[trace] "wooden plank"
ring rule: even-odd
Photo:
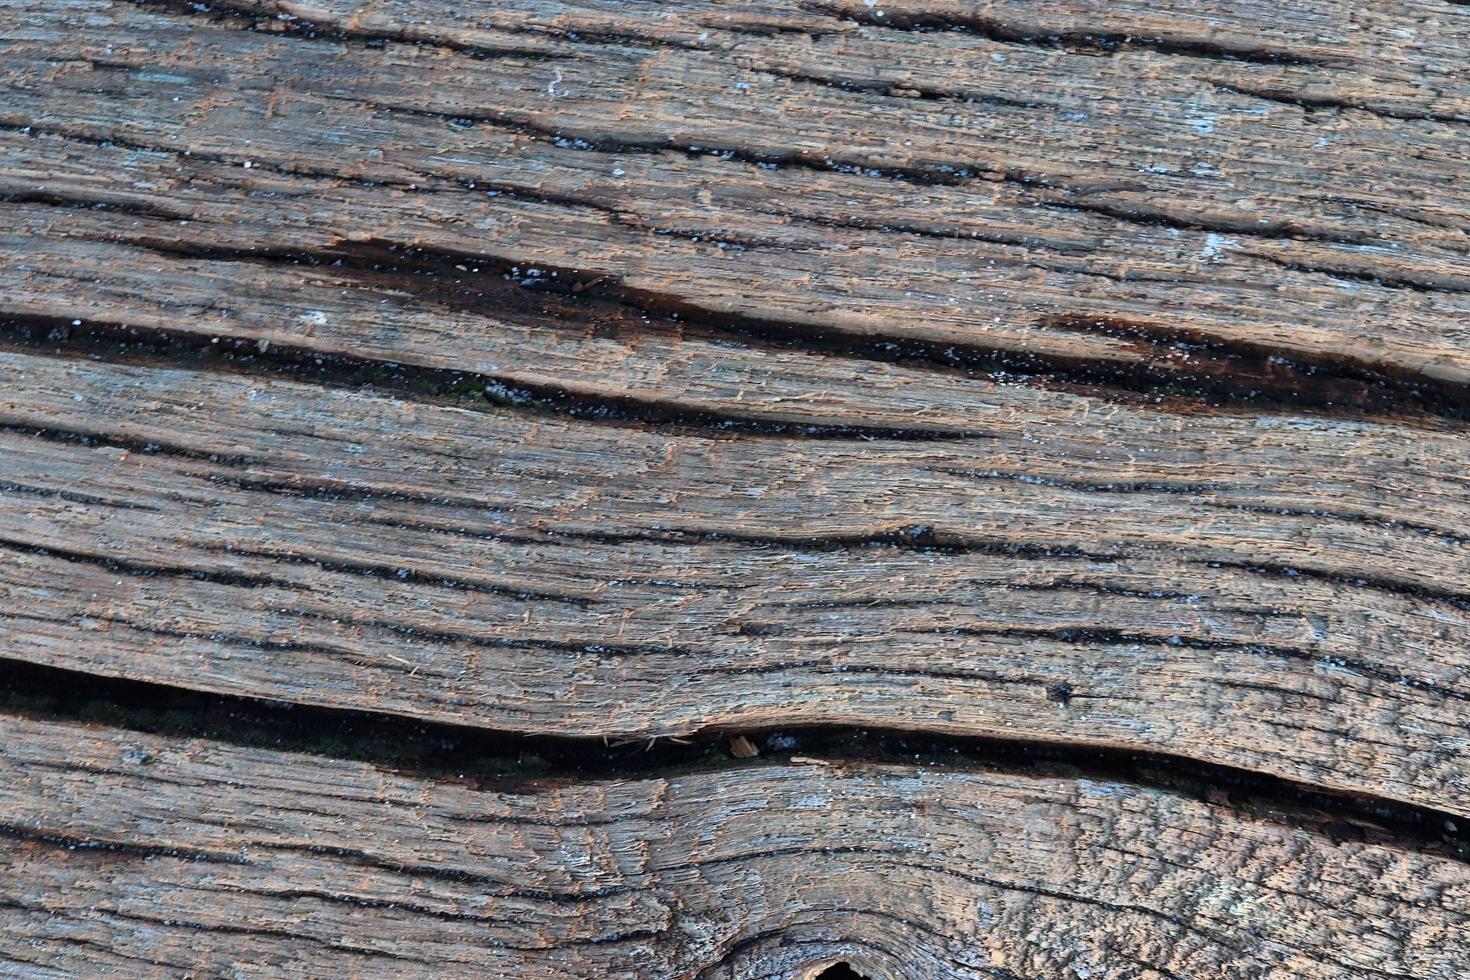
[[[8,478],[0,511],[5,646],[15,658],[162,683],[542,733],[636,737],[814,723],[865,724],[1157,750],[1467,813],[1465,706],[1470,598],[1442,590],[1465,579],[1462,439],[1371,425],[1277,419],[1176,421],[1152,412],[1115,410],[1101,432],[1082,404],[1070,432],[1055,412],[1046,447],[1034,445],[1035,416],[996,414],[1014,433],[961,444],[682,434],[413,401],[227,372],[112,366],[11,353],[0,360],[15,387],[0,400]],[[1395,480],[1418,480],[1417,496],[1383,500]]]
[[[0,720],[0,801],[10,821],[0,864],[0,952],[20,971],[145,973],[421,975],[715,977],[789,976],[840,958],[877,977],[1123,975],[1142,977],[1455,977],[1470,969],[1470,954],[1460,939],[1470,917],[1470,866],[1373,838],[1336,841],[1296,814],[1251,813],[1129,783],[1034,773],[813,760],[724,767],[652,778],[502,787],[401,775],[366,764],[8,716]]]
[[[1110,58],[953,31],[918,35],[827,17],[829,30],[810,36],[812,9],[787,10],[800,37],[735,34],[704,49],[547,40],[536,34],[534,7],[523,10],[522,56],[399,44],[381,48],[191,15],[183,7],[118,5],[85,17],[41,4],[7,56],[10,128],[73,137],[71,151],[44,140],[46,168],[24,167],[28,192],[75,203],[169,200],[162,213],[191,223],[140,218],[133,224],[73,211],[55,215],[47,234],[138,238],[179,248],[292,249],[328,259],[365,240],[428,247],[471,259],[564,270],[690,308],[829,332],[1106,362],[1177,361],[1175,338],[1253,345],[1289,360],[1385,369],[1422,383],[1465,383],[1465,93],[1426,70],[1424,52],[1404,53],[1404,33],[1432,30],[1446,46],[1469,31],[1463,11],[1437,3],[1367,20],[1368,40],[1327,67],[1186,56],[1125,45]],[[918,100],[800,80],[827,64],[909,63],[972,77],[978,63],[993,94]],[[1371,90],[1418,69],[1405,97],[1431,100],[1418,119],[1329,106],[1333,125],[1303,124],[1304,109],[1222,88],[1283,85],[1310,103],[1316,77]],[[788,59],[805,56],[798,80],[763,72],[761,56]],[[71,176],[51,158],[82,153],[82,174]]]
[[[1424,977],[1470,976],[1464,825],[1470,798],[1470,6],[1437,0],[1393,4],[798,0],[618,2],[11,0],[0,4],[0,677],[0,971],[24,975],[811,976],[838,959],[876,977]],[[362,725],[393,739],[397,738],[480,738],[450,766],[362,751]],[[498,738],[582,762],[490,777],[470,757]],[[258,699],[289,706],[319,737],[245,745]],[[640,768],[597,769],[623,739],[657,747]],[[157,726],[136,705],[157,701],[191,724]],[[798,740],[851,750],[791,759]]]

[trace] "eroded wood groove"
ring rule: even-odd
[[[492,255],[440,253],[373,242],[357,242],[314,253],[180,248],[149,243],[149,249],[215,264],[226,275],[230,263],[305,266],[348,281],[405,293],[434,307],[557,318],[600,336],[627,337],[634,343],[648,331],[674,333],[682,344],[702,334],[721,342],[730,339],[753,349],[785,350],[947,372],[993,383],[1029,383],[1190,412],[1204,408],[1245,413],[1291,411],[1434,425],[1436,417],[1461,422],[1470,419],[1470,385],[1447,383],[1425,375],[1395,375],[1351,360],[1291,359],[1284,350],[1223,341],[1184,329],[1111,317],[1054,316],[1042,321],[1050,329],[1124,339],[1144,356],[1135,364],[1012,354],[1003,349],[923,343],[900,337],[812,330],[801,324],[714,313],[670,297],[624,287],[609,278]],[[104,356],[142,349],[160,356],[244,353],[227,362],[246,370],[252,365],[338,385],[370,384],[400,393],[483,396],[497,404],[545,408],[590,421],[636,421],[721,431],[823,438],[938,439],[985,437],[982,431],[867,426],[836,422],[790,425],[742,415],[691,411],[679,402],[623,397],[588,398],[590,394],[450,368],[427,368],[280,343],[236,336],[221,348],[218,336],[182,336],[129,324],[74,320],[0,310],[0,342]],[[555,298],[544,303],[513,295],[520,290]]]
[[[612,743],[602,738],[532,737],[473,726],[418,722],[394,716],[218,695],[0,659],[0,703],[6,712],[40,721],[100,724],[143,734],[195,739],[363,762],[425,779],[467,779],[484,788],[514,789],[521,786],[602,778],[636,778],[707,772],[749,764],[728,754],[729,732],[703,732],[687,738]],[[952,769],[1074,774],[1185,795],[1205,803],[1229,805],[1285,826],[1307,826],[1334,839],[1378,842],[1470,863],[1470,833],[1448,813],[1367,795],[1334,794],[1256,773],[1166,755],[1080,748],[1065,743],[1017,742],[934,736],[918,732],[796,727],[745,733],[763,748],[763,760],[815,754],[831,761],[909,763]],[[597,826],[601,818],[588,814],[577,826]],[[15,837],[30,833],[16,826],[2,831]],[[525,818],[528,826],[564,824]]]
[[[0,876],[7,925],[50,920],[26,951],[56,969],[104,956],[134,956],[164,968],[209,969],[226,957],[246,964],[290,950],[295,963],[349,963],[363,969],[461,970],[486,946],[499,952],[502,968],[550,977],[632,969],[647,977],[685,975],[682,963],[702,963],[707,976],[748,975],[764,957],[742,964],[742,953],[769,936],[793,940],[806,962],[866,943],[884,976],[1041,976],[1075,962],[1076,937],[1102,932],[1157,974],[1241,976],[1281,968],[1303,977],[1450,975],[1464,954],[1442,941],[1465,919],[1466,864],[1430,850],[1407,850],[1367,824],[1355,831],[1314,817],[1279,824],[1268,804],[1246,812],[1231,803],[1033,764],[1014,767],[808,759],[566,783],[555,779],[496,785],[465,778],[431,779],[354,762],[331,762],[332,782],[308,787],[290,774],[311,757],[209,741],[5,715],[5,801],[47,815],[12,830],[28,846],[11,852]],[[162,836],[138,837],[176,784],[227,813],[248,799],[253,818],[231,826],[175,815]],[[1341,877],[1374,866],[1381,884],[1359,899],[1377,927],[1366,947],[1340,941],[1354,921],[1338,909]],[[984,944],[963,946],[964,920],[924,908],[963,895],[989,909]],[[1220,908],[1198,890],[1222,852],[1254,855],[1223,873],[1247,904]],[[1115,833],[1134,843],[1091,866],[1074,867],[1067,853]],[[66,778],[80,766],[97,789],[85,809],[67,799]],[[217,915],[215,892],[252,912],[249,927]],[[853,945],[821,932],[823,920],[866,938]],[[859,828],[872,819],[887,829],[880,843]],[[672,908],[701,930],[674,929]],[[870,887],[893,896],[869,911]],[[767,805],[782,793],[794,793],[791,809]],[[69,935],[96,941],[83,953],[64,938]],[[1182,892],[1171,900],[1156,885],[1165,881]],[[803,794],[823,800],[820,812],[802,802]],[[139,927],[156,939],[140,948]],[[1163,829],[1190,827],[1183,839]]]
[[[183,337],[127,325],[31,316],[6,318],[0,312],[0,349],[25,350],[137,364],[181,363],[225,372],[283,377],[352,390],[387,391],[400,398],[420,398],[435,403],[553,413],[588,422],[728,434],[750,433],[770,437],[918,441],[939,441],[986,437],[985,432],[918,427],[894,428],[849,423],[783,422],[752,416],[694,411],[677,401],[660,402],[630,397],[604,397],[547,386],[511,383],[494,376],[445,368],[417,367],[396,362],[338,354],[323,355],[309,347],[295,347],[237,338],[222,346],[215,337]],[[77,433],[79,441],[93,438]]]
[[[1308,58],[1289,50],[1223,44],[1202,39],[1140,36],[1105,30],[1076,30],[1052,33],[1019,27],[985,16],[902,11],[893,13],[811,1],[800,4],[802,9],[812,12],[838,16],[849,22],[882,29],[924,32],[957,32],[1014,45],[1109,53],[1126,50],[1141,50],[1182,57],[1265,64],[1326,67],[1342,63],[1319,58]]]
[[[716,472],[752,439],[609,430],[500,410],[475,411],[259,377],[9,354],[10,372],[26,381],[27,398],[5,402],[6,450],[28,509],[5,519],[0,532],[14,544],[7,610],[49,615],[57,643],[17,619],[5,642],[33,662],[91,670],[123,648],[134,652],[107,672],[162,683],[537,732],[645,737],[724,727],[858,723],[1157,750],[1457,811],[1461,806],[1463,653],[1448,625],[1465,619],[1466,596],[1439,584],[1458,580],[1463,542],[1412,528],[1456,525],[1457,435],[1441,434],[1447,510],[1437,520],[1421,505],[1393,509],[1368,491],[1394,470],[1363,451],[1376,429],[1359,423],[1344,431],[1355,458],[1320,443],[1329,430],[1284,428],[1262,448],[1271,473],[1296,454],[1281,492],[1299,495],[1314,452],[1333,457],[1342,485],[1324,488],[1339,509],[1350,494],[1366,509],[1344,520],[1307,498],[1264,507],[1260,477],[1231,476],[1206,452],[1207,480],[1178,467],[1076,479],[1087,415],[1050,476],[1023,420],[1015,434],[961,443],[766,441],[763,465],[740,464],[753,484],[799,488],[774,497],[730,491],[743,504],[728,513],[695,469],[681,476],[699,494],[669,511],[668,454],[692,454]],[[664,692],[653,715],[632,701],[611,717],[601,699],[569,711],[563,678],[568,656],[600,686]],[[110,405],[96,448],[26,436],[74,415],[76,402]],[[1257,730],[1256,710],[1309,739],[1261,752],[1216,735]],[[873,482],[912,488],[883,514],[857,506],[833,523],[833,502],[865,499]],[[997,463],[1019,434],[1027,462],[1012,478],[970,469],[977,452]],[[543,505],[490,477],[487,462],[555,490]],[[1334,761],[1333,739],[1352,738],[1379,761],[1372,773]],[[81,480],[92,499],[36,509],[35,490],[65,490]],[[567,483],[564,453],[601,460],[584,490]],[[1191,725],[1185,704],[1223,698],[1240,706]],[[1307,532],[1320,546],[1287,566],[1271,553]],[[797,678],[825,693],[804,705],[778,693]],[[1087,526],[1107,513],[1111,535],[1057,534],[1056,527]],[[1036,507],[1062,516],[1027,529],[1009,516]],[[698,709],[712,693],[736,709],[714,723]],[[1393,719],[1408,711],[1422,734],[1407,739]],[[126,521],[106,520],[114,496],[129,504]],[[1363,697],[1382,706],[1381,722],[1357,711]],[[1048,589],[1082,579],[1102,586],[1092,591]],[[1375,539],[1380,570],[1369,571],[1364,543]],[[133,452],[153,439],[184,452]],[[225,671],[187,667],[204,652]],[[1219,524],[1215,535],[1198,538],[1201,519]],[[960,715],[946,691],[967,691]],[[401,443],[424,424],[433,438]],[[185,593],[191,613],[170,611]]]
[[[277,16],[267,19],[257,15],[273,13],[268,8],[245,3],[219,2],[203,5],[177,0],[127,0],[147,9],[170,12],[188,20],[203,19],[212,24],[221,24],[278,36],[284,35],[335,45],[352,44],[380,50],[390,42],[432,46],[475,58],[484,59],[533,57],[551,61],[562,56],[555,52],[529,47],[502,46],[496,47],[463,43],[426,31],[417,32],[410,28],[372,30],[342,25],[320,26],[280,11]]]

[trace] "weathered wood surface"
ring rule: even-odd
[[[1297,815],[1251,814],[1131,784],[1066,776],[820,761],[509,790],[390,774],[365,764],[10,717],[0,722],[0,804],[12,816],[0,876],[0,923],[11,938],[0,951],[13,968],[36,966],[66,974],[162,968],[207,975],[268,973],[519,976],[686,976],[697,962],[704,977],[790,976],[804,961],[844,959],[881,978],[1126,975],[1144,977],[1454,978],[1470,972],[1470,865],[1376,841],[1336,842]]]
[[[1413,512],[1377,504],[1380,483],[1441,472],[1445,528],[1464,527],[1463,448],[1454,438],[1357,425],[1196,421],[1175,426],[1119,409],[1108,428],[1053,412],[1049,440],[1080,447],[1052,464],[1026,447],[1037,418],[995,412],[1013,434],[958,444],[680,435],[398,400],[234,374],[99,365],[17,354],[0,358],[18,393],[0,401],[11,431],[0,435],[9,464],[0,536],[11,616],[0,632],[13,657],[170,684],[533,732],[628,737],[816,723],[869,724],[1158,750],[1470,814],[1465,763],[1469,611],[1464,597],[1414,595],[1416,589],[1468,579],[1463,539],[1404,525]],[[59,436],[82,418],[89,446]],[[1424,456],[1413,468],[1394,461],[1407,444]],[[1306,473],[1337,471],[1298,490]]]
[[[310,14],[325,26],[311,33],[286,20],[201,15],[182,4],[14,5],[5,71],[8,177],[20,198],[121,208],[124,214],[48,209],[34,220],[48,236],[338,258],[367,243],[417,245],[488,263],[573,271],[595,292],[630,291],[674,307],[745,316],[773,328],[1015,352],[1042,363],[1055,358],[1211,372],[1213,345],[1243,344],[1308,363],[1372,365],[1424,383],[1466,381],[1465,158],[1470,102],[1463,70],[1470,29],[1463,9],[1435,0],[1350,13],[1338,4],[1203,15],[1252,25],[1255,47],[1182,11],[1074,10],[1067,24],[1017,24],[1003,33],[1072,33],[1084,21],[1099,44],[988,39],[983,16],[967,30],[920,33],[890,28],[944,12],[885,5],[884,15],[820,5],[661,5],[640,16],[611,5],[528,4],[468,19],[508,22],[504,30],[461,23],[454,4],[412,12],[396,5],[221,4],[217,9]],[[367,320],[353,341],[394,350],[400,360],[502,367],[483,325],[461,346],[412,337]],[[78,314],[130,318],[101,290],[61,282]],[[377,46],[376,39],[428,31],[445,44]],[[1196,335],[1209,342],[1193,362],[1170,341]],[[590,380],[547,370],[552,384],[598,390]],[[284,338],[311,330],[296,316],[272,324]],[[1097,58],[1113,34],[1139,38]]]
[[[0,663],[527,735],[650,740],[826,726],[913,731],[1213,765],[1414,812],[1428,835],[1344,845],[1301,810],[1271,818],[1127,784],[957,769],[781,765],[497,792],[336,761],[135,735],[124,711],[106,729],[11,718],[2,821],[36,839],[6,852],[3,946],[22,972],[390,972],[785,976],[836,957],[891,976],[1467,976],[1465,864],[1435,838],[1460,839],[1470,800],[1470,9],[1459,3],[753,3],[26,2],[0,5]],[[172,783],[116,758],[130,738],[179,768]],[[504,811],[512,823],[448,829],[443,814]],[[182,862],[153,848],[248,855],[250,863]],[[520,830],[537,807],[580,815],[563,827]],[[62,850],[54,840],[127,843],[128,851]]]

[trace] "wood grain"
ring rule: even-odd
[[[1368,840],[1335,842],[1315,828],[1133,785],[1068,776],[807,760],[629,780],[499,788],[401,775],[358,763],[5,716],[2,721],[0,799],[13,819],[0,863],[0,950],[14,969],[113,973],[312,974],[556,977],[792,976],[806,967],[844,958],[875,977],[1121,975],[1144,977],[1457,977],[1470,967],[1461,936],[1470,916],[1470,870],[1458,861]]]
[[[680,435],[398,400],[230,373],[107,366],[14,354],[3,359],[25,396],[0,401],[11,484],[5,488],[5,646],[15,658],[164,683],[543,733],[643,737],[728,728],[844,722],[1158,750],[1465,813],[1466,598],[1421,594],[1431,583],[1464,580],[1463,541],[1394,524],[1388,512],[1350,519],[1317,513],[1314,500],[1269,501],[1254,479],[1301,480],[1340,453],[1338,486],[1381,479],[1389,446],[1406,435],[1369,426],[1321,426],[1219,424],[1222,451],[1211,451],[1207,424],[1185,428],[1203,461],[1224,457],[1249,471],[1254,442],[1260,465],[1233,496],[1227,466],[1180,464],[1179,426],[1129,445],[1107,432],[1115,457],[1159,461],[1080,477],[1064,455],[1051,475],[1017,432],[1012,464],[997,439],[953,445]],[[1427,468],[1443,468],[1447,497],[1464,469],[1415,436]],[[97,420],[68,434],[79,408]]]
[[[319,10],[327,32],[292,30],[290,21],[203,17],[171,4],[31,8],[7,55],[7,123],[24,147],[23,194],[76,204],[113,203],[146,212],[124,217],[67,209],[48,218],[45,233],[323,255],[362,240],[423,247],[620,285],[699,310],[780,322],[805,330],[1101,361],[1168,360],[1173,337],[1260,346],[1289,359],[1367,366],[1430,382],[1465,383],[1465,153],[1470,110],[1454,53],[1470,24],[1462,10],[1435,0],[1361,18],[1362,41],[1330,54],[1350,25],[1256,11],[1310,65],[1272,63],[1273,56],[1194,57],[1127,44],[1109,54],[977,37],[973,31],[899,32],[814,6],[776,5],[754,39],[739,24],[761,17],[678,8],[662,15],[710,36],[692,49],[657,39],[657,24],[613,29],[595,4],[584,22],[575,7],[518,5],[505,28],[467,52],[456,13],[425,12],[449,44],[386,44],[402,8],[355,5]],[[820,77],[834,63],[863,76],[949,71],[982,90],[916,100]],[[1376,115],[1375,85],[1420,108]],[[1367,90],[1313,110],[1317,84]],[[1121,318],[1164,349],[1094,326]],[[1284,91],[1287,104],[1231,91],[1229,86]],[[1402,39],[1435,36],[1427,53]],[[896,76],[921,94],[933,83]]]
[[[4,715],[0,946],[18,974],[792,976],[841,958],[878,977],[1465,977],[1466,867],[1425,836],[1340,830],[1341,812],[1404,807],[1454,837],[1470,805],[1470,6],[1438,0],[1389,4],[796,0],[628,2],[8,0],[0,20],[0,672],[44,669],[186,691],[457,726],[544,743],[747,737],[782,729],[901,732],[1048,748],[1082,767],[1065,773],[871,759],[751,762],[507,787],[203,740]],[[1318,792],[1328,812],[1184,794],[1095,771],[1101,752]]]

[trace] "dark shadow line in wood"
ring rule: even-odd
[[[944,371],[986,381],[1064,387],[1091,395],[1178,411],[1290,412],[1427,425],[1470,420],[1470,385],[1327,354],[1315,356],[1130,318],[1092,314],[1052,314],[1038,324],[1047,329],[1112,337],[1134,344],[1139,360],[1126,362],[1066,357],[833,329],[830,325],[801,323],[709,310],[673,295],[628,286],[613,275],[558,268],[511,257],[399,246],[390,242],[344,242],[330,249],[307,252],[200,247],[146,239],[129,243],[190,260],[320,267],[351,282],[395,289],[418,301],[451,308],[575,325],[581,329],[622,334],[661,330],[700,333],[745,344]],[[320,353],[281,345],[256,355],[243,338],[208,339],[91,320],[76,330],[68,319],[0,313],[0,337],[36,348],[68,349],[104,356],[144,348],[154,356],[173,357],[188,352],[230,353],[240,367],[258,363],[337,386],[376,384],[398,393],[444,394],[557,412],[588,421],[625,422],[812,438],[950,439],[982,436],[983,432],[774,422],[757,417],[689,410],[676,402],[635,397],[595,398],[549,386],[531,386],[489,375]]]
[[[498,47],[470,44],[422,32],[415,32],[407,25],[395,30],[385,29],[345,28],[320,24],[295,16],[284,19],[230,0],[215,0],[207,5],[183,0],[131,0],[136,6],[149,11],[180,16],[196,23],[203,22],[277,36],[284,35],[309,40],[384,49],[391,42],[439,48],[477,59],[518,58],[533,62],[557,60],[568,56],[559,53],[526,48]]]
[[[314,351],[310,348],[276,343],[263,347],[249,338],[229,337],[214,338],[94,320],[78,322],[65,318],[0,313],[0,348],[156,366],[166,362],[176,366],[238,374],[283,376],[293,380],[339,388],[378,390],[402,398],[450,403],[471,409],[532,411],[570,417],[580,421],[722,435],[833,440],[949,441],[986,437],[985,432],[838,424],[826,425],[776,421],[750,416],[692,410],[676,402],[627,397],[598,398],[556,387],[507,382],[493,375]],[[46,438],[82,442],[105,437],[50,428],[39,430],[10,426]],[[169,448],[147,443],[137,446],[153,452],[169,452]]]
[[[359,761],[428,778],[465,782],[485,788],[533,787],[570,781],[668,776],[808,755],[832,761],[921,763],[946,768],[1075,775],[1134,784],[1235,808],[1255,818],[1294,826],[1338,840],[1375,841],[1470,862],[1470,831],[1440,810],[1373,797],[1334,792],[1243,769],[1200,762],[1163,753],[1146,753],[1045,742],[940,736],[886,729],[812,726],[746,732],[765,754],[749,761],[730,757],[726,732],[704,732],[685,739],[659,739],[611,744],[600,738],[529,735],[412,719],[402,716],[211,693],[44,666],[0,657],[0,711],[28,716]]]
[[[971,35],[1000,43],[1104,55],[1137,50],[1181,57],[1220,61],[1304,67],[1345,67],[1351,63],[1343,59],[1328,59],[1307,56],[1282,48],[1225,43],[1212,39],[1139,35],[1113,30],[1100,29],[1052,31],[1022,27],[980,14],[863,10],[811,0],[803,0],[798,7],[812,13],[823,14],[866,27],[897,31],[928,33],[950,32]]]
[[[1306,110],[1353,110],[1365,112],[1385,119],[1461,124],[1470,123],[1470,115],[1450,113],[1430,113],[1410,112],[1332,96],[1315,96],[1293,91],[1279,84],[1248,85],[1233,81],[1227,82],[1211,81],[1214,88],[1221,91]]]

